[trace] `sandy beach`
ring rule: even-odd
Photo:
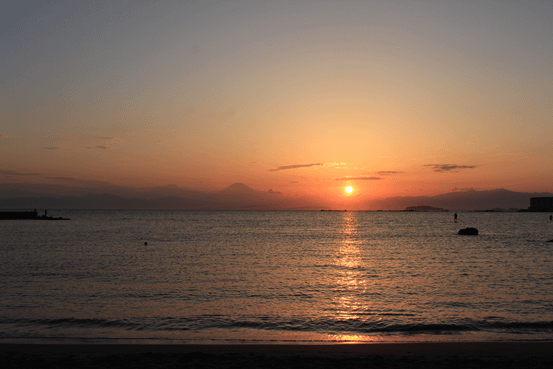
[[[140,367],[157,368],[332,368],[340,367],[349,368],[538,368],[553,368],[553,342],[456,342],[454,343],[388,343],[366,344],[304,345],[277,345],[255,344],[217,345],[194,345],[98,344],[32,344],[4,343],[0,344],[0,367],[7,368],[132,368]]]

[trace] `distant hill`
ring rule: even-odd
[[[553,193],[534,193],[516,192],[503,189],[496,189],[494,190],[478,191],[474,190],[458,192],[453,192],[434,196],[406,197],[393,197],[385,199],[368,202],[366,205],[368,209],[397,210],[402,210],[412,206],[419,206],[423,205],[450,210],[489,210],[498,208],[507,209],[513,208],[520,209],[527,209],[530,205],[530,197],[546,197],[553,196]]]
[[[166,186],[145,188],[134,192],[133,195],[137,197],[153,198],[166,197],[187,197],[191,196],[193,197],[202,196],[206,196],[203,193],[179,187],[175,185],[168,185]]]

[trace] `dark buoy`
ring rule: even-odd
[[[459,235],[478,235],[478,229],[472,227],[468,227],[460,230],[458,232]]]
[[[144,245],[148,245],[148,242],[144,242]]]

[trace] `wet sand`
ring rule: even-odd
[[[546,342],[465,342],[443,343],[393,343],[314,345],[267,345],[263,344],[209,345],[194,345],[98,344],[20,344],[0,343],[0,367],[6,368],[183,368],[384,368],[553,368],[553,342]]]

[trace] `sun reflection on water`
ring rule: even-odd
[[[335,265],[339,267],[337,276],[335,294],[332,298],[336,308],[334,318],[343,321],[359,319],[358,312],[367,310],[359,298],[359,294],[364,292],[366,282],[363,277],[362,272],[361,241],[359,237],[357,213],[353,212],[343,212],[343,217],[342,228],[340,232],[340,241],[335,258]]]
[[[342,344],[346,344],[365,343],[385,342],[384,337],[378,336],[354,335],[356,334],[336,334],[338,335],[333,335],[329,337],[329,341],[334,341]]]

